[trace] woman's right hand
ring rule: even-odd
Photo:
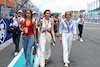
[[[62,38],[60,38],[59,41],[62,42]]]

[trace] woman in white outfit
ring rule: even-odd
[[[68,58],[69,58],[69,55],[71,50],[73,39],[73,33],[74,35],[74,41],[76,41],[76,26],[75,22],[71,19],[71,12],[65,12],[65,15],[66,19],[61,21],[59,30],[60,38],[59,40],[62,42],[63,48],[63,60],[65,64],[64,67],[68,67],[68,65],[70,62]]]
[[[41,67],[45,67],[45,64],[47,64],[47,59],[49,59],[51,55],[51,31],[52,33],[55,44],[56,42],[55,38],[54,27],[53,20],[50,18],[51,14],[50,10],[46,10],[44,13],[45,17],[44,18],[40,20],[40,25],[39,36],[41,32],[40,43],[40,65]],[[42,32],[41,30],[42,27]],[[39,37],[38,38],[39,40]]]

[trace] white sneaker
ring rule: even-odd
[[[70,61],[68,61],[68,64],[70,64]]]
[[[55,45],[55,43],[52,44]]]
[[[80,42],[83,42],[83,39],[80,39]]]
[[[15,51],[14,56],[17,56],[18,54],[18,52],[16,52]]]
[[[64,67],[68,67],[68,66],[67,62],[64,66]]]
[[[32,49],[34,49],[34,46],[32,46]]]

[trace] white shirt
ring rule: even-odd
[[[17,21],[16,17],[13,17],[13,26],[20,26],[18,22]],[[18,18],[20,21],[24,19],[25,18],[19,17]]]
[[[38,25],[39,19],[35,17],[35,19],[33,16],[33,20],[35,20],[36,29],[37,27],[38,29]]]
[[[47,30],[46,29],[50,31],[51,29],[51,17],[49,20],[45,20],[45,16],[43,19],[43,25],[42,26],[43,30]],[[46,26],[47,26],[47,27],[46,28]]]
[[[82,18],[82,21],[81,21],[81,18],[78,18],[77,23],[82,25],[84,24],[84,18]],[[81,22],[80,21],[81,21]]]

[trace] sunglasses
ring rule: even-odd
[[[72,15],[70,14],[64,14],[67,15]]]

